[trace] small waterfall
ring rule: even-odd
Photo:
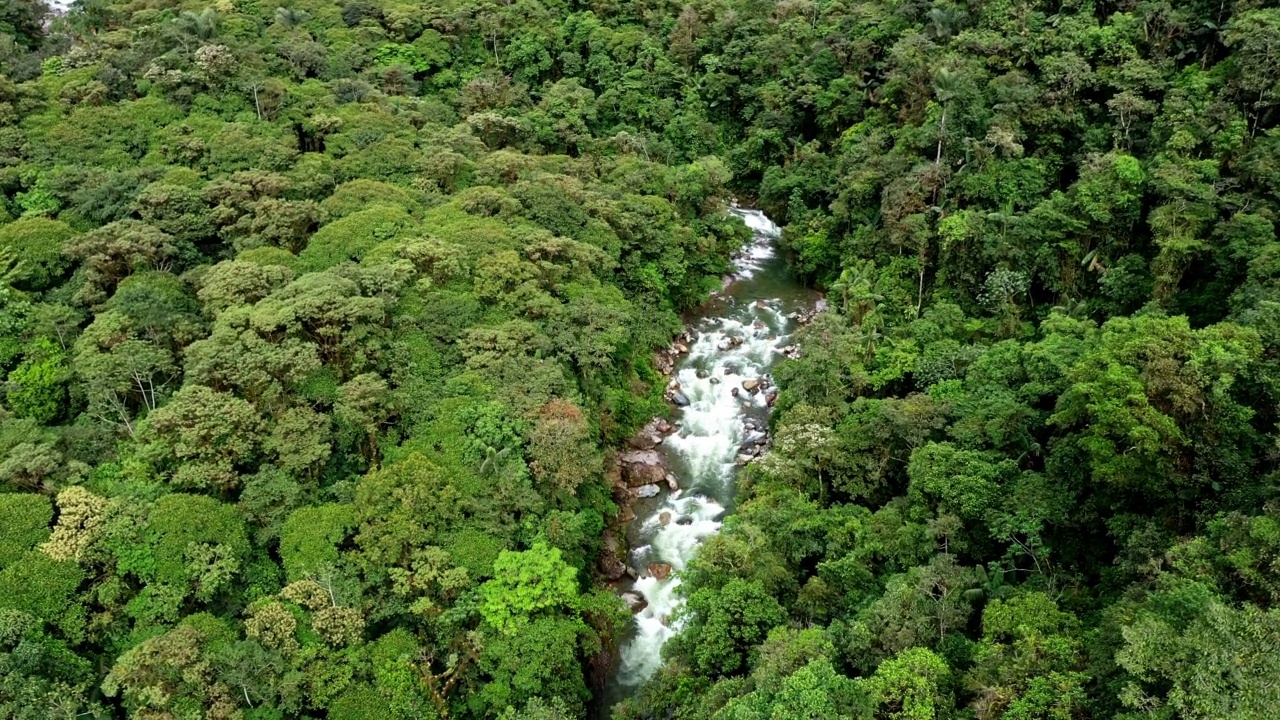
[[[691,328],[696,338],[676,369],[675,379],[690,402],[674,415],[679,429],[659,446],[681,488],[636,508],[637,518],[630,529],[631,565],[641,575],[632,586],[649,604],[636,615],[635,635],[622,647],[612,695],[625,695],[653,675],[662,665],[661,647],[681,629],[676,613],[684,601],[677,591],[681,583],[680,574],[708,538],[718,533],[726,513],[731,510],[737,470],[764,438],[771,390],[769,371],[781,356],[781,349],[788,346],[796,312],[812,306],[814,296],[791,281],[782,262],[776,256],[777,226],[758,210],[733,209],[754,233],[753,243],[742,252],[726,285]],[[672,573],[663,580],[646,571],[654,562],[670,565]]]

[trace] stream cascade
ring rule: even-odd
[[[681,630],[678,611],[685,601],[677,591],[682,582],[680,575],[707,540],[717,534],[733,505],[737,473],[767,445],[767,418],[775,393],[769,371],[792,349],[790,335],[818,304],[817,295],[795,283],[777,252],[778,227],[759,210],[733,208],[753,233],[752,243],[742,251],[724,285],[690,322],[688,351],[676,363],[671,381],[688,405],[676,408],[671,422],[677,429],[657,446],[679,487],[634,504],[635,518],[628,529],[629,563],[638,577],[617,589],[647,603],[635,615],[635,631],[622,645],[615,674],[606,694],[611,704],[627,696],[662,667],[661,647]]]

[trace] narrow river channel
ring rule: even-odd
[[[676,410],[673,420],[679,429],[658,445],[680,488],[637,503],[628,536],[631,550],[630,564],[640,577],[622,590],[640,593],[648,605],[636,615],[635,634],[622,646],[618,670],[605,695],[609,705],[629,695],[662,666],[661,646],[680,630],[676,612],[684,601],[678,592],[681,572],[707,539],[717,534],[733,506],[736,477],[742,463],[764,442],[773,389],[769,373],[790,345],[798,314],[813,308],[818,296],[795,282],[777,252],[778,227],[757,210],[734,209],[754,233],[753,242],[741,256],[723,291],[706,304],[688,326],[694,341],[676,366],[675,380],[690,403]],[[661,580],[647,569],[656,564],[670,565],[672,573]]]

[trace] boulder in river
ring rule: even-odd
[[[668,392],[668,398],[670,402],[679,407],[685,407],[690,405],[690,399],[680,390],[673,390]]]
[[[672,569],[671,565],[664,563],[653,563],[648,566],[648,571],[651,576],[660,581],[665,581],[670,575]]]
[[[761,381],[758,379],[750,378],[748,379],[744,379],[741,384],[743,390],[745,390],[750,393],[755,394],[759,389],[761,385]]]
[[[618,462],[622,470],[622,476],[629,487],[636,487],[663,482],[667,473],[662,455],[654,449],[644,449],[628,451],[619,456]]]
[[[634,614],[641,612],[648,606],[648,602],[639,591],[630,591],[621,594],[620,597],[627,605],[631,613]]]
[[[654,417],[649,422],[627,441],[632,448],[640,450],[650,450],[662,443],[665,437],[676,430],[666,419]]]
[[[664,526],[670,522],[671,518],[671,513],[666,511],[659,514],[659,522]]]
[[[599,558],[598,567],[602,575],[609,581],[615,581],[621,579],[626,573],[627,568],[625,564],[617,558],[612,556],[603,555]]]
[[[676,524],[682,526],[687,526],[693,524],[693,518],[690,516],[682,516],[676,520]]]
[[[678,480],[675,475],[671,473],[667,473],[665,477],[669,490],[674,492],[679,490]]]
[[[647,433],[642,430],[628,440],[628,444],[633,448],[641,450],[648,450],[652,449],[662,442],[662,436],[655,433]]]
[[[641,498],[651,498],[657,496],[661,490],[657,484],[646,484],[632,490],[636,497]]]
[[[717,344],[717,349],[723,352],[734,349],[740,346],[744,343],[744,337],[733,335],[728,335]]]

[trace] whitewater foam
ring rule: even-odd
[[[635,635],[622,647],[616,681],[622,687],[635,687],[649,678],[662,666],[661,647],[681,629],[679,610],[685,601],[678,591],[681,575],[702,545],[720,531],[727,506],[719,498],[731,498],[743,442],[747,439],[746,422],[754,418],[761,422],[767,407],[768,372],[779,357],[780,349],[788,344],[790,326],[783,298],[753,298],[746,284],[775,259],[779,228],[759,211],[734,208],[753,233],[753,242],[740,254],[726,283],[744,283],[741,292],[726,302],[723,316],[705,318],[694,328],[697,334],[674,377],[691,403],[679,411],[680,431],[664,440],[663,449],[676,472],[681,490],[666,496],[646,518],[637,521],[631,561],[641,574],[632,588],[642,594],[649,604],[635,616]],[[670,565],[672,572],[662,581],[646,570],[653,562]],[[742,384],[749,379],[762,383],[751,392]]]

